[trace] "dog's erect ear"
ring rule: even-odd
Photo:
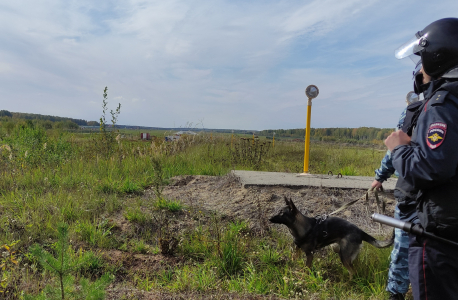
[[[285,196],[284,195],[284,200],[287,206],[288,205],[289,207],[290,204],[289,199]]]
[[[298,211],[295,205],[291,199],[291,198],[289,199],[290,203],[289,205],[292,211],[292,212],[296,213]]]
[[[295,212],[293,213],[297,212],[297,208],[296,207],[290,197],[289,199],[285,196],[284,198],[286,203],[292,212]]]

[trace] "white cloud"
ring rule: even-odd
[[[409,62],[393,59],[393,49],[429,22],[444,16],[433,2],[407,0],[401,3],[378,1],[349,0],[237,2],[220,0],[211,1],[197,0],[193,2],[179,0],[161,1],[112,0],[107,2],[48,0],[29,1],[3,1],[0,13],[0,98],[5,109],[96,120],[100,117],[103,87],[108,86],[109,107],[113,109],[120,101],[122,105],[119,123],[169,127],[205,119],[205,127],[251,129],[301,127],[304,120],[305,99],[304,90],[308,84],[318,84],[321,96],[314,100],[312,126],[365,126],[392,127],[403,104],[402,100],[411,87],[410,75],[412,67]],[[447,0],[449,11],[458,10],[458,2]],[[423,13],[415,13],[415,6],[429,12],[427,22]],[[373,117],[375,111],[379,117]]]
[[[282,23],[282,29],[287,33],[292,33],[293,35],[300,35],[310,33],[317,35],[322,35],[334,29],[351,18],[355,18],[355,15],[363,11],[371,5],[377,2],[376,0],[349,0],[345,1],[337,0],[315,0],[304,5],[298,9]]]
[[[0,73],[7,73],[12,71],[12,68],[8,63],[0,62]]]

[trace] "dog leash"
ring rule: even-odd
[[[362,196],[361,198],[354,200],[345,204],[338,209],[333,212],[327,215],[330,216],[339,212],[349,207],[355,203],[363,198]]]
[[[347,208],[363,198],[364,196],[360,198],[347,203],[346,204],[342,206],[338,209],[329,214],[325,214],[317,216],[315,218],[318,224],[324,221],[330,216],[339,212]]]
[[[369,203],[369,193],[373,191],[376,200],[377,206],[377,208],[380,212],[380,207],[381,205],[382,214],[384,214],[386,209],[386,203],[385,199],[382,198],[382,200],[379,199],[379,190],[374,188],[369,188],[367,192],[366,193],[366,201],[368,205]],[[382,186],[381,188],[380,186],[380,192],[384,194],[385,193]]]
[[[370,192],[374,192],[375,197],[378,211],[380,212],[380,207],[381,205],[382,214],[386,213],[385,212],[386,206],[386,202],[382,197],[382,200],[380,200],[378,191],[377,189],[369,188],[363,196],[359,198],[349,202],[345,204],[336,210],[326,215],[326,214],[319,216],[316,217],[317,221],[320,222],[324,221],[327,217],[337,213],[349,207],[359,201],[365,199],[367,206],[369,203],[369,194]],[[384,193],[383,188],[382,188],[381,192]]]
[[[320,215],[315,217],[316,223],[317,224],[319,224],[324,221],[330,216],[339,212],[349,207],[359,201],[365,199],[366,201],[366,210],[369,214],[369,212],[367,208],[369,205],[369,193],[373,191],[376,199],[377,206],[377,210],[380,211],[380,204],[381,202],[382,209],[382,214],[385,214],[386,202],[382,197],[382,201],[380,201],[378,194],[378,190],[377,189],[369,188],[363,196],[359,198],[349,202],[345,204],[336,210],[326,215],[327,214]],[[328,233],[325,231],[323,231],[323,238],[327,237]],[[379,224],[379,229],[381,229],[381,224]],[[382,193],[384,193],[383,188],[381,189]]]

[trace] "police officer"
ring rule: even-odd
[[[388,275],[388,281],[386,289],[390,294],[389,300],[404,300],[410,284],[409,278],[408,265],[409,233],[397,228],[395,230],[394,245],[390,256],[391,260]],[[404,193],[407,188],[400,189],[398,185],[395,190],[396,202],[394,217],[399,220],[404,221],[412,221],[412,218],[415,216],[415,197],[406,197]],[[383,182],[387,180],[393,174],[399,175],[395,170],[392,164],[391,152],[388,150],[381,162],[380,167],[375,172],[375,179],[371,185],[371,189],[381,189]],[[419,100],[419,96],[413,92],[409,92],[406,98],[406,102],[409,107],[403,110],[399,119],[397,126],[397,130],[402,130],[407,112],[409,112],[409,116],[407,116],[407,121],[411,120],[411,112],[416,110],[411,108],[419,105],[415,103]],[[414,214],[407,217],[405,211],[407,211]],[[399,206],[404,207],[402,215]],[[419,74],[414,72],[414,78]]]
[[[447,18],[433,22],[415,35],[415,37],[398,49],[395,54],[397,58],[409,57],[420,59],[423,65],[415,84],[416,88],[422,91],[425,99],[415,112],[410,122],[411,137],[403,131],[395,131],[384,142],[392,154],[393,165],[406,185],[418,190],[417,201],[417,212],[420,224],[426,231],[451,240],[458,241],[458,72],[458,18]],[[414,299],[458,299],[458,247],[421,237],[411,236],[409,248],[409,271]]]

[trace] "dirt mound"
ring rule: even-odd
[[[370,221],[370,214],[378,209],[373,195],[368,203],[363,199],[367,190],[307,187],[303,188],[279,187],[253,187],[243,188],[237,177],[232,175],[220,176],[202,176],[180,176],[172,178],[170,184],[164,188],[163,194],[168,199],[181,201],[187,208],[177,213],[168,213],[167,218],[170,229],[178,232],[194,226],[203,220],[210,221],[210,215],[199,212],[214,211],[221,215],[224,220],[237,219],[246,220],[250,225],[250,231],[255,234],[269,229],[274,226],[280,231],[287,232],[287,228],[282,225],[268,223],[269,216],[284,205],[284,196],[291,197],[300,211],[311,217],[327,215],[353,200],[361,199],[353,205],[341,211],[335,215],[351,222],[374,236],[386,236],[391,235],[392,229],[386,226],[382,227]],[[144,291],[124,285],[126,279],[134,277],[145,278],[152,274],[175,268],[182,264],[186,264],[183,257],[158,254],[135,254],[118,250],[108,250],[104,252],[104,258],[109,264],[117,267],[117,278],[107,290],[106,299],[236,299],[283,299],[276,296],[251,295],[226,292],[220,290],[200,292],[196,291],[166,292],[160,290]],[[121,213],[112,220],[118,230],[124,234],[136,234],[141,228],[137,230],[134,223],[128,222]],[[386,213],[392,216],[395,202],[392,195],[385,195],[383,199],[387,202]],[[154,191],[150,189],[144,193],[144,203],[152,203],[148,200],[155,198]],[[319,295],[311,295],[309,299],[319,299]]]
[[[117,250],[104,251],[103,256],[106,261],[113,265],[118,265],[132,272],[132,271],[136,273],[146,271],[150,272],[164,269],[168,266],[175,266],[181,263],[182,258],[173,256],[166,256],[159,254],[152,255],[142,254],[134,254]]]
[[[381,235],[388,235],[392,229],[387,227],[380,228],[378,224],[372,222],[369,217],[377,209],[374,196],[370,197],[369,202],[364,201],[366,190],[352,189],[354,190],[332,188],[310,187],[299,188],[281,187],[253,187],[243,188],[237,177],[230,174],[225,176],[179,176],[171,179],[171,184],[165,188],[163,193],[167,198],[179,200],[189,207],[214,211],[227,216],[247,220],[254,229],[264,229],[269,226],[274,226],[268,223],[269,216],[273,214],[275,210],[284,205],[283,196],[291,197],[300,211],[310,217],[326,215],[336,210],[343,205],[355,199],[362,199],[353,205],[335,215],[351,222],[370,234]],[[395,202],[391,193],[383,196],[387,204],[386,211],[387,216],[393,214]],[[147,197],[153,197],[154,193],[150,189],[147,193]]]
[[[276,300],[285,299],[275,296],[247,295],[232,293],[224,293],[219,291],[211,292],[194,292],[172,293],[157,291],[152,292],[140,291],[136,289],[128,288],[109,288],[107,290],[106,299],[110,300],[125,299],[148,300],[187,300],[191,299],[210,300]],[[312,300],[320,298],[309,298]]]

